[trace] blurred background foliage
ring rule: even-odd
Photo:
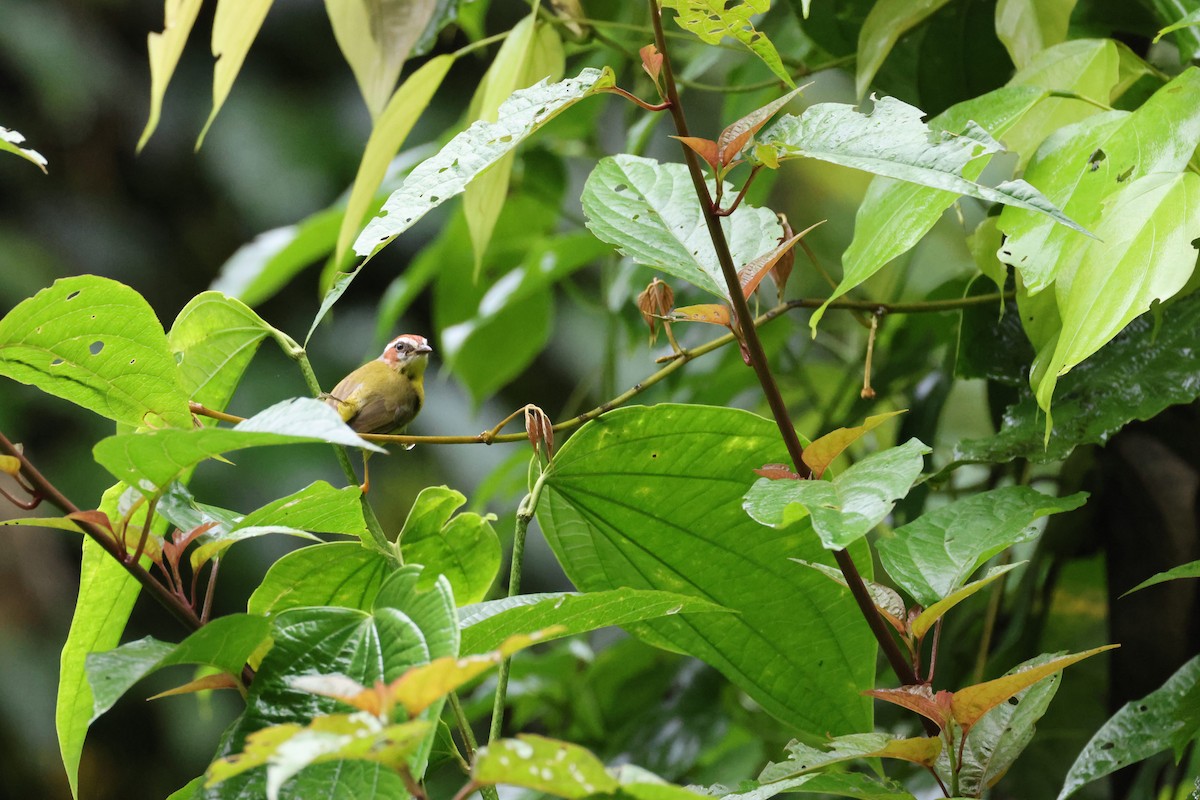
[[[293,225],[337,233],[334,206],[353,180],[371,121],[318,0],[293,0],[273,6],[222,112],[197,153],[193,146],[211,107],[210,4],[206,4],[170,86],[158,130],[140,155],[134,152],[148,109],[147,33],[162,28],[162,4],[91,0],[0,0],[0,123],[20,131],[50,161],[48,177],[16,159],[0,158],[0,313],[61,277],[91,272],[128,283],[148,299],[166,326],[193,295],[212,286],[236,292],[246,268]],[[678,160],[664,120],[611,98],[578,105],[518,152],[511,189],[477,283],[460,204],[446,204],[373,259],[309,343],[321,383],[331,384],[398,332],[425,332],[435,346],[427,408],[411,430],[417,433],[476,433],[527,402],[560,419],[594,406],[656,371],[665,343],[650,347],[632,300],[652,276],[582,234],[581,184],[597,157],[622,150]],[[1195,591],[1181,581],[1110,606],[1113,597],[1154,572],[1198,557],[1195,494],[1200,485],[1196,409],[1180,407],[1127,429],[1104,449],[1082,447],[1064,464],[1040,466],[1029,475],[1056,494],[1086,487],[1094,497],[1083,512],[1055,518],[1020,581],[1008,582],[987,660],[979,660],[986,602],[965,605],[944,633],[939,675],[995,675],[1030,652],[1083,649],[1101,640],[1126,642],[1112,675],[1100,659],[1073,668],[1031,747],[996,797],[1052,797],[1076,752],[1114,708],[1157,687],[1198,645]],[[579,741],[609,760],[631,760],[677,782],[731,783],[755,773],[792,736],[704,664],[609,633],[552,647],[514,663],[514,725]],[[1011,388],[954,377],[959,313],[889,316],[876,346],[875,401],[860,398],[867,329],[853,315],[832,311],[814,341],[803,312],[779,319],[761,332],[802,432],[812,435],[894,407],[911,409],[874,444],[917,436],[936,446],[935,465],[945,464],[957,440],[989,435]],[[48,531],[4,530],[0,549],[0,797],[67,798],[53,730],[57,652],[66,637],[78,574],[78,542]],[[236,707],[235,698],[169,698],[143,707],[128,698],[93,726],[80,772],[87,798],[162,797],[204,768]],[[933,113],[1005,82],[1014,68],[994,32],[995,0],[960,0],[902,38],[875,81],[882,90]],[[373,460],[371,495],[385,529],[394,535],[420,487],[446,483],[501,517],[497,529],[509,535],[529,456],[523,445],[420,448]],[[94,507],[109,482],[86,454],[111,425],[28,387],[6,381],[0,389],[0,429],[24,443],[37,465],[82,507]],[[794,75],[814,71],[802,103],[855,100],[849,65],[870,0],[817,1],[802,32],[795,3],[777,2],[763,23]],[[828,218],[807,240],[819,266],[836,276],[868,177],[807,160],[756,182],[749,198],[786,212],[797,230]],[[765,65],[733,48],[705,47],[680,35],[675,41],[693,133],[706,135],[781,94]],[[968,200],[964,219],[951,210],[920,245],[856,294],[888,302],[960,297],[978,271],[962,239],[981,214]],[[191,485],[196,496],[245,512],[317,478],[340,479],[327,447],[242,453],[238,479],[216,462],[204,465]],[[642,4],[585,2],[589,14],[612,21],[578,39],[563,29],[570,75],[584,65],[614,65],[621,85],[646,98],[654,92],[632,54],[650,39]],[[733,347],[690,364],[643,395],[644,402],[683,401],[761,409],[758,387]],[[1178,59],[1171,45],[1148,49],[1157,22],[1149,3],[1082,2],[1072,20],[1072,35],[1117,36],[1151,59]],[[468,102],[495,51],[460,59],[405,145],[444,141],[463,126]],[[295,277],[256,298],[256,310],[273,325],[301,339],[318,307],[323,252],[313,252]],[[291,362],[264,346],[228,410],[243,416],[306,390]],[[238,611],[268,565],[295,542],[262,539],[244,543],[223,571],[216,613]],[[435,54],[511,27],[529,11],[525,3],[475,0],[435,44]],[[1163,759],[1119,780],[1115,796],[1146,796],[1197,771]],[[524,592],[570,588],[536,534],[527,551]],[[161,609],[142,601],[126,635],[177,639],[179,632]],[[960,468],[940,495],[993,482],[1027,465]],[[825,297],[830,284],[799,254],[790,296]],[[505,293],[519,270],[551,269],[561,280],[537,284],[513,303]],[[678,327],[683,343],[705,342],[718,329]],[[912,721],[880,708],[882,726],[901,731]],[[491,700],[485,684],[469,709],[483,716]],[[142,696],[178,682],[168,675]]]

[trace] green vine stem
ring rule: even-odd
[[[507,596],[512,597],[520,594],[520,586],[524,546],[529,525],[533,517],[543,489],[547,473],[544,467],[530,491],[522,501],[517,511]],[[489,744],[500,738],[502,731],[511,658],[506,658],[500,663],[489,735]]]
[[[725,281],[737,320],[753,320],[739,280],[734,262],[696,154],[689,147],[681,146]],[[804,478],[811,475],[802,459],[803,450],[785,402],[776,383],[754,324],[739,324],[751,365],[755,371],[796,471]],[[874,605],[852,559],[845,549],[833,551],[835,559],[862,613],[900,682],[908,686],[917,682],[913,671]],[[662,56],[662,77],[677,135],[682,138],[690,135],[674,78],[657,0],[648,0],[657,49]]]

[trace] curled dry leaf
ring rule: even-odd
[[[657,338],[657,322],[671,314],[674,303],[673,291],[669,285],[655,277],[647,287],[637,297],[637,305],[650,331],[650,344],[653,345]]]
[[[528,404],[524,410],[525,425],[530,443],[536,453],[541,452],[543,447],[546,458],[550,459],[553,454],[554,436],[552,422],[543,410],[532,404]]]

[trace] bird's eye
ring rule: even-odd
[[[403,352],[406,348],[406,342],[399,342],[395,344],[394,349],[398,352]]]

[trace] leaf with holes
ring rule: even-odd
[[[723,0],[663,0],[662,6],[676,11],[676,21],[680,27],[694,34],[702,41],[711,45],[717,45],[727,36],[739,41],[761,59],[779,79],[789,86],[794,85],[775,47],[765,35],[754,27],[751,16],[769,11],[771,0],[746,0],[742,2]]]
[[[52,286],[21,302],[0,320],[0,374],[34,386],[114,420],[133,426],[191,428],[192,420],[166,336],[150,305],[135,290],[110,279],[88,275],[57,280]]]
[[[371,220],[355,242],[354,249],[359,256],[369,256],[414,224],[430,210],[462,192],[475,177],[514,149],[527,137],[571,106],[583,99],[612,87],[616,81],[610,70],[586,68],[576,77],[551,84],[543,81],[530,88],[515,92],[499,109],[496,122],[478,121],[452,139],[438,154],[419,165],[385,203],[379,216]]]
[[[628,155],[619,155],[602,159],[588,178],[581,198],[588,226],[596,237],[617,247],[622,253],[637,262],[675,276],[722,299],[729,300],[726,283],[686,166],[682,164],[662,164],[652,159]],[[735,265],[744,265],[779,247],[782,229],[776,215],[766,208],[755,208],[743,203],[731,214],[720,219]],[[732,196],[737,189],[726,183],[724,192]]]

